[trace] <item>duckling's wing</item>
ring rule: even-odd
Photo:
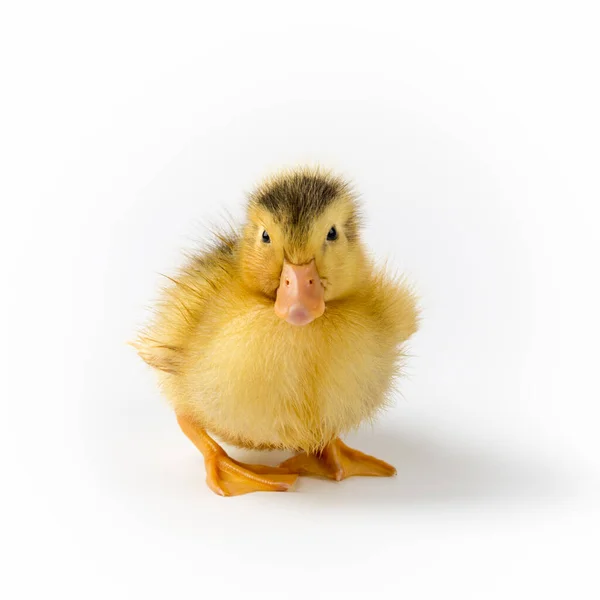
[[[238,238],[234,235],[225,236],[221,235],[213,246],[202,252],[190,256],[187,264],[174,276],[165,276],[168,282],[154,311],[154,318],[131,345],[135,348],[142,359],[151,366],[162,371],[173,374],[178,373],[181,367],[183,354],[189,340],[201,318],[207,302],[217,294],[234,272],[237,258]]]
[[[409,339],[417,330],[419,317],[416,295],[404,277],[393,277],[388,274],[385,269],[381,269],[375,276],[373,281],[374,305],[388,331],[395,337],[397,343],[402,343]]]

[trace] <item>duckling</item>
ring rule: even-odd
[[[388,463],[348,447],[339,438],[375,415],[387,404],[393,382],[403,357],[403,344],[417,329],[418,312],[414,295],[406,284],[389,277],[370,260],[361,239],[359,204],[348,181],[323,169],[301,168],[281,172],[266,179],[249,195],[245,223],[238,231],[217,234],[212,246],[191,258],[165,289],[153,320],[133,343],[142,359],[157,370],[163,391],[173,408],[182,431],[204,456],[207,484],[218,495],[229,496],[258,491],[288,491],[300,474],[339,480],[352,476],[392,476],[397,471]],[[215,438],[237,447],[256,449],[286,449],[296,454],[277,467],[241,463],[228,455]]]

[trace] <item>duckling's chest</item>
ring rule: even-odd
[[[382,403],[393,373],[396,354],[377,334],[375,323],[368,327],[361,323],[328,315],[304,327],[295,327],[277,319],[271,310],[258,310],[232,318],[221,326],[218,332],[199,349],[194,358],[193,393],[205,421],[214,424],[214,428],[250,445],[304,448],[317,446],[343,431],[358,425],[363,419],[370,416]]]

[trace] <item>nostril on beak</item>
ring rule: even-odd
[[[290,283],[289,279],[286,279],[285,282],[286,286],[289,286],[290,284]]]
[[[308,285],[312,285],[313,283],[313,279],[310,279],[308,283],[310,284]]]

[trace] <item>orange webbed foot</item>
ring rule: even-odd
[[[282,467],[272,467],[261,465],[251,465],[236,461],[228,456],[221,446],[215,442],[205,429],[192,418],[184,415],[178,415],[177,420],[183,432],[201,452],[205,458],[206,476],[206,481],[211,490],[221,496],[233,496],[258,491],[288,491],[297,479],[297,475]]]
[[[388,477],[396,474],[396,469],[388,463],[349,447],[339,439],[335,439],[326,446],[320,454],[301,453],[281,463],[280,467],[289,469],[293,474],[322,477],[339,481],[352,476],[365,476]]]
[[[287,469],[282,467],[271,467],[263,465],[250,465],[234,460],[224,453],[219,452],[205,459],[206,475],[206,481],[211,490],[220,496],[234,496],[259,491],[277,491],[281,492],[288,491],[296,481],[298,476]]]

